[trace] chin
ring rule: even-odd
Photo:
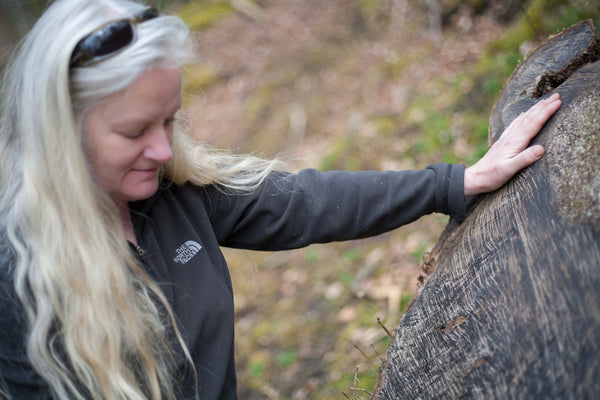
[[[144,200],[151,197],[157,192],[158,188],[158,182],[154,182],[156,183],[150,184],[146,183],[141,185],[134,190],[128,193],[126,197],[131,201],[137,201]]]

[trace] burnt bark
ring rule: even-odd
[[[585,21],[552,38],[530,55],[509,80],[493,111],[490,121],[490,142],[494,141],[513,118],[539,100],[532,97],[544,75],[572,69],[562,82],[556,82],[543,90],[542,98],[558,90],[563,100],[562,108],[548,122],[534,141],[545,146],[548,151],[543,159],[520,173],[501,189],[473,200],[469,216],[461,225],[452,219],[432,251],[418,296],[398,326],[388,351],[374,399],[528,398],[600,399],[600,175],[596,171],[600,161],[600,62],[582,55],[598,51],[598,36],[591,22]]]

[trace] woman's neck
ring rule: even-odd
[[[130,211],[127,202],[122,202],[118,204],[121,218],[126,238],[128,241],[137,246],[138,245],[134,230],[133,223],[131,217]]]

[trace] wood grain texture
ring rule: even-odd
[[[518,175],[500,190],[474,200],[470,214],[462,224],[451,221],[432,252],[419,294],[399,325],[387,353],[379,385],[372,399],[529,399],[533,398],[600,399],[600,172],[600,62],[586,62],[555,89],[563,99],[563,105],[535,139],[548,149],[543,159]],[[557,58],[553,54],[567,46],[576,55],[597,37],[587,24],[581,25],[553,38],[524,62],[544,68],[545,60]],[[490,134],[491,138],[530,104],[522,95],[521,100],[506,98],[495,107]],[[512,76],[506,87],[516,98],[526,91],[530,100],[537,81],[530,69],[527,80],[517,74]],[[528,70],[521,65],[516,72]],[[571,40],[582,45],[570,46]]]

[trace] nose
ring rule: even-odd
[[[163,127],[156,127],[148,137],[148,141],[144,150],[144,156],[147,158],[160,163],[165,163],[171,159],[173,155],[171,145],[171,133]]]

